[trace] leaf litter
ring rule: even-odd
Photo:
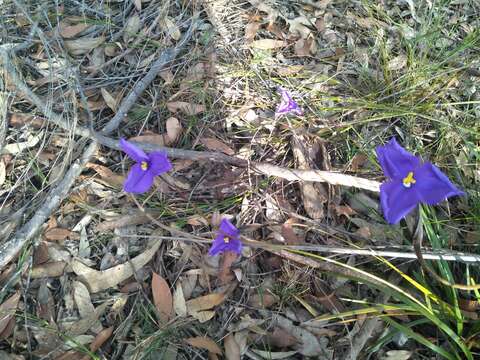
[[[309,245],[344,245],[361,239],[371,246],[404,245],[403,230],[385,225],[378,213],[378,199],[362,192],[354,194],[319,183],[288,182],[272,178],[263,178],[205,161],[174,160],[174,171],[161,179],[156,191],[134,199],[121,191],[125,178],[121,153],[101,146],[76,183],[75,190],[55,213],[55,220],[43,228],[33,250],[33,268],[20,256],[16,261],[23,276],[14,278],[14,267],[3,269],[2,276],[13,279],[1,304],[0,335],[12,351],[26,355],[28,328],[33,355],[83,359],[85,348],[103,359],[159,351],[166,357],[204,358],[288,358],[320,357],[328,359],[348,348],[348,322],[311,327],[314,314],[333,314],[363,307],[357,299],[375,299],[373,290],[362,284],[319,273],[309,261],[247,246],[241,258],[228,253],[212,259],[206,255],[215,230],[224,214],[237,221],[244,237],[264,244]],[[366,11],[365,4],[333,4],[329,1],[279,2],[251,1],[223,12],[217,7],[202,18],[197,40],[180,61],[163,70],[126,116],[117,135],[139,142],[182,149],[201,149],[296,168],[358,173],[366,177],[376,177],[369,143],[390,130],[391,123],[374,120],[375,106],[362,108],[362,91],[376,81],[394,87],[411,68],[413,60],[397,44],[417,37],[423,11],[414,3],[382,4],[389,16]],[[134,1],[129,9],[113,1],[105,7],[81,4],[86,15],[71,17],[68,5],[50,9],[60,20],[38,20],[46,38],[38,37],[20,65],[28,85],[72,124],[95,127],[116,112],[129,91],[164,49],[179,41],[185,30],[182,15],[193,11],[187,4]],[[82,141],[40,116],[19,92],[13,106],[0,161],[0,184],[5,201],[28,207],[29,213],[42,201],[39,195],[52,184],[50,174],[65,158],[74,162],[82,152]],[[301,93],[306,117],[273,120],[276,88],[279,84]],[[12,39],[29,38],[30,21],[18,14],[12,17],[18,29],[6,28]],[[378,357],[384,359],[409,358],[414,351],[390,343]],[[456,160],[469,179],[479,173],[471,166],[473,149],[466,149]],[[14,315],[18,310],[37,316],[46,324]],[[232,42],[224,45],[217,25],[223,25]],[[363,266],[362,259],[350,254],[349,264]],[[474,244],[474,226],[469,227],[467,239]],[[473,300],[465,300],[462,307],[473,306]],[[364,320],[359,316],[351,322],[359,324]],[[390,23],[390,16],[403,24]],[[352,141],[344,144],[343,133]]]

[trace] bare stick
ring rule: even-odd
[[[9,262],[13,260],[25,244],[33,238],[51,214],[60,204],[68,194],[76,179],[80,174],[92,155],[96,152],[98,145],[97,141],[93,140],[90,144],[80,159],[73,164],[67,172],[61,182],[50,190],[43,205],[37,210],[33,217],[16,232],[13,238],[0,245],[0,269],[4,268]],[[169,49],[158,59],[147,73],[143,79],[139,80],[130,93],[123,101],[117,113],[106,125],[102,130],[103,134],[108,134],[116,129],[127,112],[131,109],[138,97],[154,79],[158,73],[160,71],[177,56],[181,49],[188,41],[192,34],[194,27],[194,22],[177,46],[173,49]],[[66,127],[66,122],[61,116],[56,114],[52,111],[25,85],[21,90],[27,98],[41,110],[47,118],[64,129],[71,130]],[[92,133],[88,130],[76,129],[75,134],[90,138]],[[4,64],[10,64],[7,52],[0,48],[0,53]],[[16,79],[20,80],[13,66],[5,69],[11,76],[16,75]],[[23,81],[19,81],[16,85],[24,85]]]

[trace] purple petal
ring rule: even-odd
[[[234,252],[240,255],[243,247],[242,242],[237,238],[230,238],[228,244],[224,240],[224,236],[220,233],[214,240],[211,247],[209,251],[209,255],[212,256],[228,251]]]
[[[281,103],[277,106],[276,113],[277,116],[283,114],[285,114],[291,112],[295,113],[298,115],[303,115],[303,112],[298,105],[292,98],[290,94],[287,90],[280,88],[279,90],[282,97]]]
[[[420,159],[407,151],[397,143],[395,138],[392,138],[386,145],[377,147],[376,151],[379,162],[385,175],[391,179],[402,179],[410,172],[415,170],[421,163]]]
[[[417,182],[411,187],[415,187],[422,201],[430,205],[434,205],[444,200],[449,197],[457,195],[466,195],[462,191],[457,188],[453,183],[451,183],[447,176],[443,173],[434,165],[428,162],[427,162],[414,173],[414,177]]]
[[[167,153],[155,151],[157,152],[148,153],[149,161],[149,170],[155,176],[157,176],[161,174],[169,171],[172,169],[172,165],[166,154]]]
[[[241,254],[243,245],[240,239],[238,238],[233,238],[231,239],[230,240],[228,250],[236,253],[240,255]]]
[[[147,161],[148,157],[143,150],[131,143],[122,138],[120,140],[120,146],[122,150],[123,151],[131,158],[135,161],[138,162]]]
[[[130,171],[124,184],[124,191],[132,193],[143,193],[149,190],[153,183],[154,176],[152,172],[147,170],[147,171],[141,170],[141,163],[137,163],[132,166]]]
[[[394,180],[384,183],[382,183],[380,187],[380,197],[383,214],[386,220],[391,224],[396,224],[411,211],[417,206],[421,199],[415,184],[413,184],[410,188],[406,188],[403,184],[402,180]]]
[[[220,235],[217,235],[213,242],[211,247],[209,250],[209,254],[210,256],[214,256],[220,253],[225,251],[228,247],[230,243],[225,243],[223,234],[218,234]]]
[[[220,233],[234,238],[238,237],[240,233],[238,229],[227,219],[223,218],[221,221],[219,228]]]

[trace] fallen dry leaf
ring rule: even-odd
[[[13,154],[11,155],[17,154],[21,152],[26,149],[31,148],[37,145],[42,137],[43,135],[43,130],[36,135],[31,135],[31,134],[27,136],[27,140],[25,142],[21,142],[5,145],[2,150],[2,153]]]
[[[297,344],[298,340],[293,336],[283,329],[278,327],[275,327],[273,333],[267,335],[267,339],[269,344],[274,347],[279,348],[286,348]]]
[[[84,55],[105,42],[105,36],[101,36],[96,38],[92,38],[86,37],[73,40],[68,40],[64,41],[65,46],[69,52],[73,55]]]
[[[250,22],[252,23],[248,23],[245,28],[245,39],[247,43],[252,42],[255,37],[257,33],[260,28],[261,24],[258,22]]]
[[[17,291],[16,293],[6,300],[0,305],[0,333],[1,333],[5,330],[8,325],[8,324],[14,315],[20,299],[20,292]]]
[[[16,323],[16,319],[12,317],[5,328],[1,333],[0,331],[0,340],[4,340],[9,338],[12,335],[15,328]],[[0,355],[0,359],[4,359],[1,357],[1,353]],[[9,357],[8,360],[10,360]]]
[[[81,23],[73,25],[71,25],[62,21],[61,20],[59,27],[59,33],[63,38],[67,39],[75,37],[83,31],[89,28],[91,25],[85,23]]]
[[[195,312],[190,314],[190,315],[201,323],[204,323],[212,319],[215,315],[215,311],[198,311],[200,312]]]
[[[106,89],[102,87],[100,90],[103,98],[105,102],[110,109],[115,112],[117,111],[117,101],[113,95],[109,93]]]
[[[170,36],[175,40],[177,41],[181,38],[181,34],[180,30],[173,20],[172,19],[168,17],[163,17],[159,22],[160,27]]]
[[[164,146],[165,144],[165,140],[164,135],[160,134],[154,134],[150,135],[143,135],[130,138],[127,140],[142,143],[147,143],[159,146]]]
[[[110,327],[105,329],[98,333],[94,340],[90,345],[90,350],[91,352],[95,352],[110,338],[113,333],[114,327]],[[91,359],[91,357],[87,355],[80,360],[87,360]]]
[[[91,163],[87,163],[85,168],[89,168],[94,170],[106,184],[115,188],[122,188],[125,180],[125,177],[121,175],[115,173],[108,168],[102,165]]]
[[[298,351],[278,352],[267,351],[255,349],[251,349],[253,352],[265,359],[273,359],[277,360],[286,359],[292,358]]]
[[[127,43],[132,39],[135,38],[141,27],[141,21],[139,15],[135,12],[133,15],[129,17],[127,21],[124,29],[123,38],[124,42]]]
[[[249,305],[256,308],[260,308],[264,309],[268,308],[272,306],[278,301],[277,297],[269,293],[264,293],[262,294],[255,294],[251,296],[248,302]]]
[[[151,222],[151,217],[157,217],[160,213],[150,213],[150,215],[141,211],[134,213],[117,217],[110,220],[104,221],[98,224],[95,228],[95,232],[103,232],[109,230],[134,225],[138,225],[146,223]]]
[[[201,138],[200,141],[206,148],[210,150],[222,152],[228,155],[234,155],[235,151],[225,144],[216,138],[207,137],[205,138]]]
[[[231,251],[228,251],[223,254],[221,262],[221,266],[220,266],[218,278],[219,278],[220,284],[226,284],[230,282],[234,279],[234,275],[232,273],[231,267],[237,258],[237,254]]]
[[[171,144],[175,142],[178,138],[180,135],[182,131],[182,127],[178,119],[174,117],[169,117],[166,122],[167,138],[168,141],[166,141],[167,144]]]
[[[81,318],[88,318],[91,313],[95,311],[95,308],[91,301],[90,294],[86,286],[82,283],[76,280],[73,284],[74,291],[73,294],[75,302],[77,306],[78,311]],[[103,328],[99,320],[97,320],[92,326],[92,331],[95,333],[99,333]]]
[[[166,70],[162,70],[159,74],[161,78],[165,81],[164,85],[168,85],[172,83],[174,79],[174,74],[168,69],[164,69]]]
[[[274,49],[283,47],[285,46],[285,42],[281,40],[265,39],[259,39],[261,40],[256,40],[251,42],[250,46],[257,49],[266,50]]]
[[[227,360],[240,360],[241,358],[241,354],[239,345],[237,343],[233,334],[230,334],[226,336],[224,340],[225,354]]]
[[[312,32],[310,28],[308,27],[312,25],[312,21],[311,21],[304,16],[300,16],[291,20],[286,20],[289,25],[289,30],[291,33],[300,35],[302,39],[307,39],[310,35]]]
[[[153,297],[155,306],[157,308],[160,320],[165,323],[169,321],[172,317],[173,313],[173,300],[171,292],[168,284],[164,278],[154,272],[152,275],[152,285],[151,283]]]
[[[293,229],[292,225],[295,224],[295,219],[291,218],[290,218],[283,224],[281,230],[281,234],[285,240],[286,244],[291,245],[298,245],[304,242],[303,241],[298,235],[297,235]]]
[[[92,269],[85,265],[77,259],[74,259],[71,264],[72,270],[88,287],[91,293],[95,293],[104,290],[117,286],[120,282],[124,281],[133,275],[133,268],[137,271],[149,262],[158,249],[162,241],[156,241],[150,248],[146,249],[143,253],[132,259],[128,263],[121,264],[103,271],[99,271]]]
[[[91,313],[89,313],[87,317],[76,321],[69,322],[65,322],[61,324],[61,330],[64,331],[66,336],[71,337],[84,334],[94,325],[105,312],[109,304],[109,301],[105,301],[105,302],[101,304]]]
[[[13,127],[18,128],[26,125],[31,126],[36,129],[38,129],[42,127],[45,123],[44,119],[38,116],[33,115],[24,113],[12,113],[9,120],[9,125]]]
[[[173,299],[173,307],[176,315],[180,317],[184,317],[187,316],[187,310],[185,298],[183,293],[183,289],[180,282],[177,282],[175,292],[174,290]]]
[[[30,278],[33,279],[41,278],[58,277],[64,274],[67,264],[65,261],[55,261],[51,262],[45,263],[33,267],[30,274]]]
[[[205,111],[205,106],[198,104],[180,101],[173,101],[171,102],[167,102],[167,104],[166,105],[169,111],[175,113],[179,111],[183,112],[184,114],[192,116],[201,113]]]
[[[348,219],[351,215],[356,214],[356,211],[351,208],[350,206],[346,205],[335,205],[334,207],[336,212],[338,216],[341,216],[342,215],[347,217]]]
[[[220,347],[211,339],[207,337],[193,337],[184,340],[185,342],[194,347],[202,349],[205,349],[214,354],[222,355],[222,351]]]
[[[35,265],[39,265],[45,263],[49,260],[48,246],[46,242],[45,241],[41,241],[38,246],[35,247],[34,251],[33,260],[33,264]]]
[[[70,230],[62,228],[53,228],[48,230],[44,233],[44,237],[46,240],[53,241],[62,241],[69,237],[73,234]]]
[[[327,162],[328,156],[326,152],[325,146],[319,141],[314,140],[306,135],[299,135],[292,138],[292,146],[293,154],[299,169],[310,169],[318,167],[322,170],[330,170],[327,164],[318,166],[314,160],[319,156]],[[309,182],[301,182],[299,185],[305,210],[310,217],[316,220],[324,217],[324,205],[328,199],[328,186],[324,184]]]
[[[187,308],[188,313],[190,314],[201,311],[211,309],[216,306],[222,303],[225,299],[225,293],[212,293],[207,295],[195,298],[190,300],[186,302]]]

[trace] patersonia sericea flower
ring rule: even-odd
[[[378,146],[376,149],[377,156],[384,173],[388,180],[380,185],[380,197],[382,210],[385,218],[390,224],[396,224],[420,203],[425,203],[430,205],[434,205],[449,197],[457,195],[464,195],[437,167],[429,162],[422,162],[420,158],[410,153],[400,146],[393,137],[388,143],[383,146]]]
[[[124,184],[124,191],[132,193],[143,193],[149,190],[153,183],[155,177],[172,169],[172,165],[165,153],[156,151],[146,154],[142,149],[123,139],[120,139],[120,146],[123,151],[136,162],[131,168],[131,169]]]
[[[242,243],[240,239],[240,231],[228,220],[224,218],[221,221],[217,235],[215,238],[209,251],[209,255],[213,256],[218,254],[222,252],[229,251],[241,254],[242,247]]]
[[[278,88],[281,95],[282,99],[275,112],[275,116],[277,117],[283,114],[294,113],[300,116],[303,115],[303,112],[299,106],[292,98],[292,97],[288,91],[282,88]]]

